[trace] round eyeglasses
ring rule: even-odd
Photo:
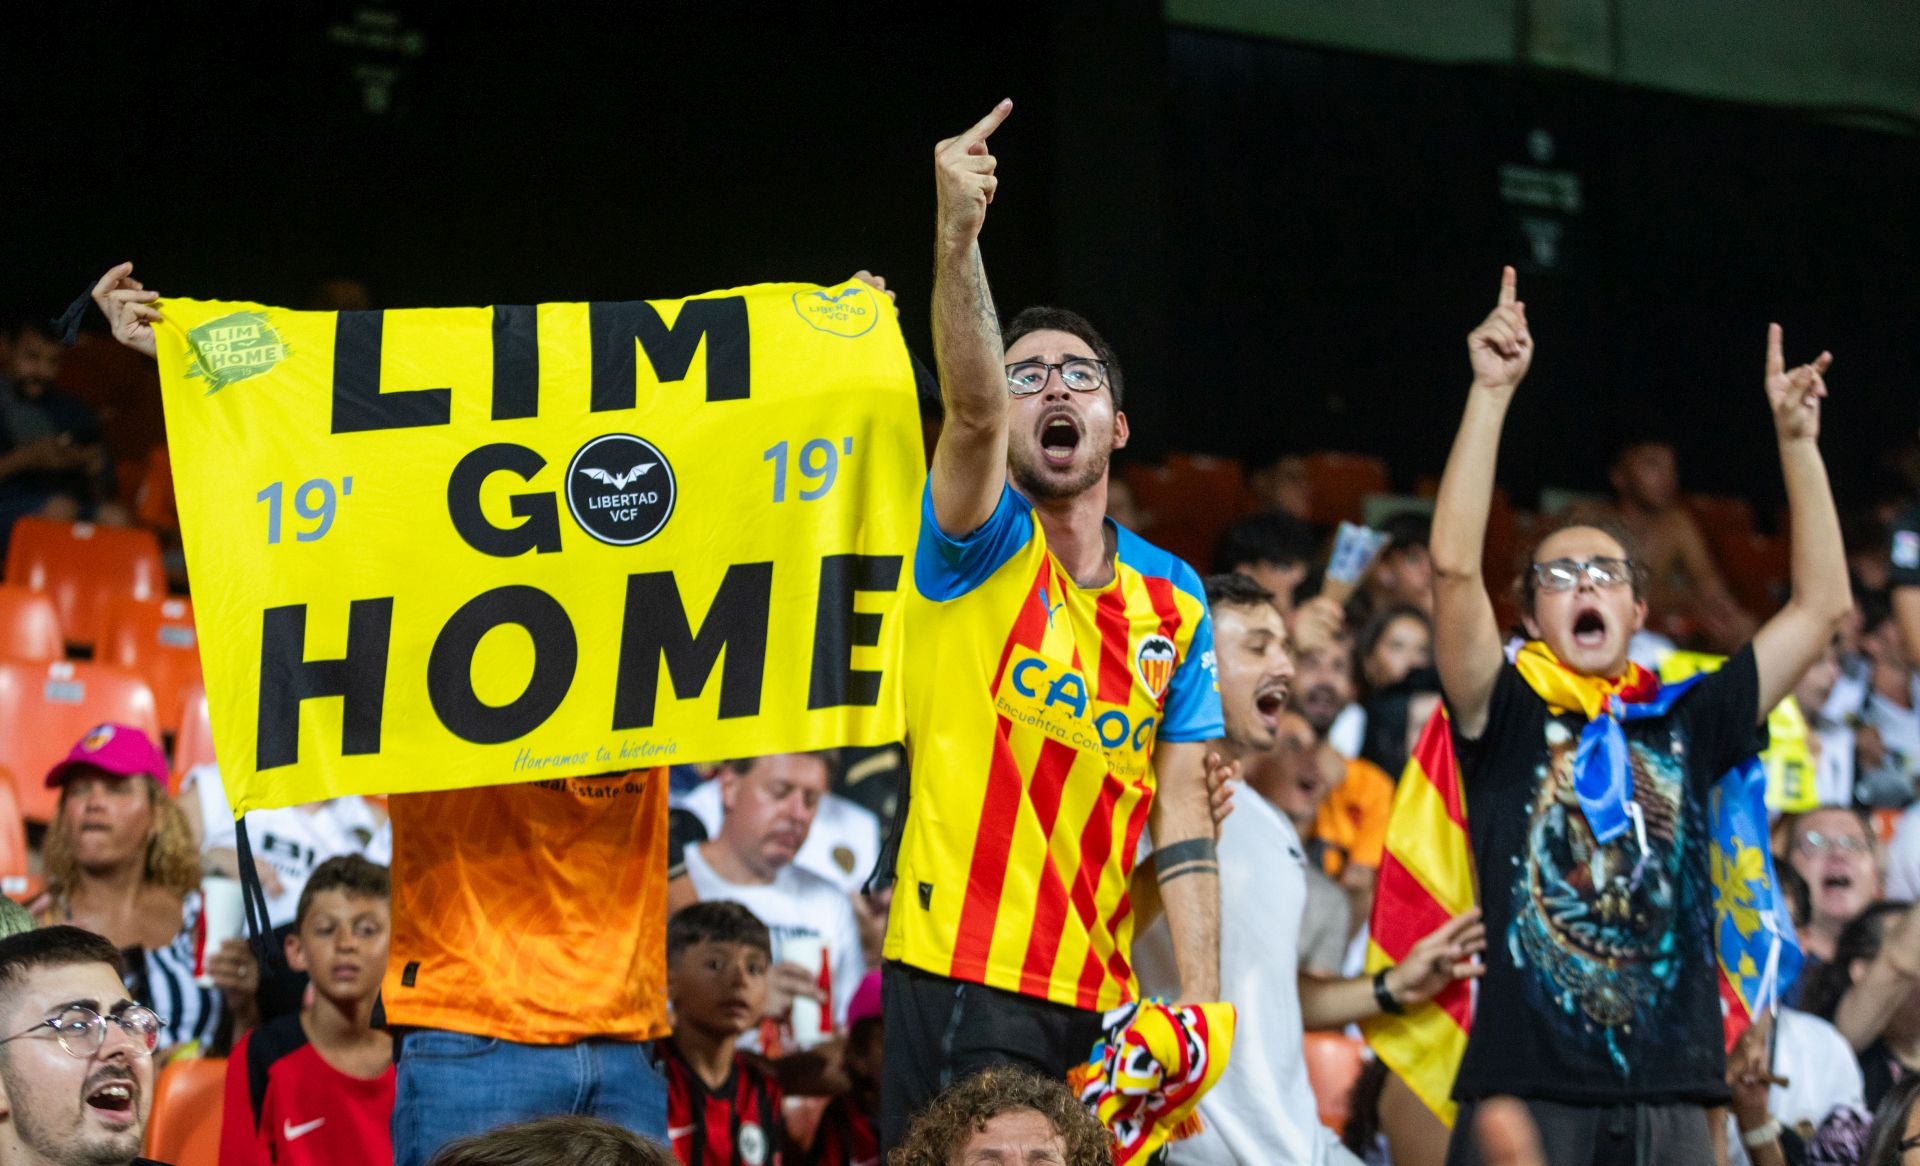
[[[1832,852],[1848,855],[1865,855],[1873,853],[1871,843],[1864,838],[1845,834],[1832,834],[1815,831],[1806,831],[1798,843],[1800,849],[1809,855],[1817,856]]]
[[[74,1057],[87,1058],[97,1055],[105,1046],[109,1023],[119,1025],[146,1054],[154,1052],[164,1022],[155,1012],[141,1005],[123,1005],[106,1016],[85,1005],[73,1005],[21,1032],[0,1040],[0,1045],[32,1035],[43,1028],[52,1030],[65,1051]]]
[[[1017,396],[1031,395],[1042,390],[1053,372],[1058,371],[1062,385],[1075,392],[1095,392],[1106,385],[1106,362],[1090,358],[1074,358],[1058,364],[1038,361],[1025,361],[1007,365],[1005,370],[1010,393]]]
[[[1583,577],[1598,587],[1615,587],[1631,581],[1633,564],[1629,559],[1602,556],[1583,561],[1570,558],[1561,558],[1542,563],[1532,563],[1532,570],[1538,590],[1546,592],[1563,592],[1576,588]]]

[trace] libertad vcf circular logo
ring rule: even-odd
[[[587,442],[572,459],[567,476],[567,493],[570,510],[581,528],[600,541],[615,545],[634,545],[654,537],[669,520],[675,505],[676,487],[672,469],[659,449],[646,440],[627,434],[609,434]]]

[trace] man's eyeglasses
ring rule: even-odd
[[[1106,384],[1106,362],[1089,358],[1074,358],[1058,364],[1036,361],[1026,361],[1007,365],[1005,370],[1010,393],[1017,396],[1031,395],[1042,390],[1053,372],[1058,371],[1062,385],[1075,392],[1095,392]]]
[[[1534,563],[1531,567],[1538,590],[1546,592],[1561,592],[1575,589],[1583,577],[1598,587],[1613,587],[1628,583],[1632,578],[1632,562],[1627,559],[1602,556],[1583,561],[1570,558],[1561,558],[1542,563]]]
[[[117,1024],[134,1039],[144,1052],[151,1053],[156,1047],[164,1022],[155,1012],[143,1006],[135,1004],[117,1008],[108,1016],[82,1005],[73,1005],[21,1032],[0,1040],[0,1045],[32,1035],[43,1028],[52,1030],[65,1051],[74,1057],[87,1058],[97,1055],[105,1045],[109,1023]]]
[[[1871,844],[1863,838],[1846,834],[1838,835],[1809,831],[1802,835],[1799,844],[1800,849],[1813,857],[1835,852],[1846,855],[1865,855],[1871,853]]]

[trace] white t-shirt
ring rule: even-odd
[[[1366,710],[1361,704],[1354,702],[1344,707],[1329,727],[1327,738],[1329,743],[1339,755],[1348,760],[1356,759],[1364,745],[1368,718]]]
[[[1352,1161],[1331,1131],[1321,1127],[1303,1056],[1303,1027],[1297,986],[1298,946],[1306,896],[1305,855],[1291,822],[1261,796],[1239,785],[1233,814],[1222,824],[1219,851],[1221,871],[1221,996],[1238,1009],[1234,1046],[1226,1073],[1200,1103],[1203,1132],[1171,1145],[1170,1161],[1178,1166],[1228,1166],[1257,1163],[1267,1166],[1321,1166]],[[1171,997],[1179,990],[1170,934],[1163,917],[1134,941],[1132,959],[1144,993]]]
[[[1772,1067],[1774,1075],[1788,1079],[1789,1085],[1769,1088],[1769,1112],[1786,1127],[1808,1125],[1816,1127],[1837,1107],[1846,1103],[1865,1110],[1864,1085],[1859,1063],[1844,1036],[1832,1024],[1816,1016],[1793,1009],[1782,1009],[1777,1017]],[[1729,1161],[1737,1166],[1747,1160],[1736,1127],[1730,1126]]]
[[[314,868],[329,858],[349,854],[367,855],[368,846],[384,825],[362,797],[348,796],[306,805],[248,812],[246,821],[254,858],[274,870],[280,882],[280,893],[267,898],[269,921],[274,928],[294,921],[299,898]],[[199,800],[205,834],[202,851],[236,848],[237,832],[217,766],[210,764],[193,767],[183,779],[183,798],[189,785]]]
[[[848,1006],[866,971],[857,922],[847,893],[825,878],[791,864],[781,869],[770,884],[735,884],[720,877],[700,851],[709,843],[687,847],[685,854],[687,872],[700,901],[738,901],[763,922],[771,932],[774,959],[782,960],[784,946],[794,938],[813,937],[824,943],[827,953],[835,1029],[845,1029]]]
[[[1920,801],[1901,814],[1886,852],[1885,898],[1895,901],[1911,902],[1920,897]]]
[[[860,891],[877,863],[882,843],[880,821],[872,811],[846,798],[828,792],[820,803],[806,838],[793,863],[833,883],[849,894]],[[673,801],[675,806],[697,815],[711,838],[717,835],[724,815],[718,779],[706,781]]]

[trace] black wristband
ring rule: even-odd
[[[1375,1000],[1383,1013],[1394,1015],[1404,1015],[1404,1008],[1393,995],[1385,980],[1390,968],[1383,968],[1374,975],[1372,983]]]
[[[1153,852],[1153,857],[1158,868],[1164,871],[1184,862],[1199,861],[1217,862],[1217,846],[1212,838],[1196,838],[1169,844]]]

